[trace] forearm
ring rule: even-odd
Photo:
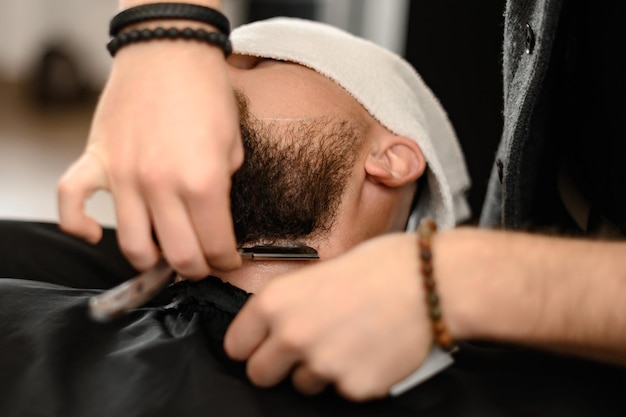
[[[436,244],[437,268],[442,288],[444,309],[447,313],[452,333],[463,339],[495,340],[584,355],[590,357],[626,363],[626,309],[623,305],[626,295],[626,243],[596,241],[547,237],[519,233],[486,231],[473,229],[462,229],[449,233],[442,233]]]

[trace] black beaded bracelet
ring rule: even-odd
[[[204,42],[219,47],[227,58],[232,52],[232,46],[228,36],[222,33],[214,32],[210,32],[203,29],[198,29],[184,28],[186,29],[171,28],[167,29],[159,27],[154,29],[133,30],[121,33],[116,36],[107,44],[107,49],[113,58],[121,48],[132,43],[142,42],[161,39],[169,39],[173,40],[177,39],[196,40]]]
[[[227,36],[230,35],[230,23],[227,17],[217,10],[207,7],[194,4],[178,3],[152,3],[129,8],[120,12],[111,20],[109,31],[110,36],[115,37],[126,27],[133,24],[149,20],[172,19],[180,19],[198,21],[215,27],[218,31]]]

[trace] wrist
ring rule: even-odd
[[[194,41],[185,41],[181,40],[169,41],[141,42],[120,49],[113,60],[112,69],[127,67],[132,70],[145,72],[149,66],[187,68],[205,68],[208,72],[204,72],[206,77],[221,68],[227,69],[223,51],[218,47]]]
[[[458,232],[442,231],[433,238],[432,244],[434,256],[433,260],[434,268],[437,272],[437,279],[441,300],[441,307],[446,316],[447,324],[451,337],[455,340],[466,340],[472,338],[475,332],[472,318],[468,315],[468,311],[475,312],[471,305],[472,296],[466,294],[467,290],[458,266],[463,265],[465,252],[456,248],[461,243],[455,234]]]
[[[420,262],[420,271],[428,312],[433,328],[433,335],[435,343],[445,351],[450,352],[456,351],[457,347],[450,334],[446,321],[446,316],[442,310],[440,297],[436,275],[437,275],[433,260],[433,241],[437,231],[437,226],[433,219],[425,218],[421,220],[417,229],[418,251]]]
[[[112,73],[123,73],[125,78],[133,74],[140,78],[148,74],[159,73],[169,76],[173,73],[178,74],[189,74],[189,70],[208,80],[222,80],[219,74],[227,72],[227,67],[223,52],[219,48],[197,42],[181,41],[160,41],[158,42],[142,42],[120,49],[113,60]]]
[[[443,307],[446,312],[451,333],[454,338],[468,340],[491,340],[512,343],[530,343],[545,331],[546,320],[545,313],[545,284],[536,262],[529,261],[533,258],[531,251],[542,250],[535,245],[528,245],[528,237],[519,234],[484,230],[472,228],[461,228],[440,234],[435,250],[439,255],[437,268],[440,272]]]

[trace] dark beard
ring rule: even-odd
[[[334,121],[321,118],[302,121],[277,122],[267,125],[250,115],[245,95],[236,93],[240,114],[240,125],[245,154],[244,163],[232,178],[231,203],[236,238],[240,246],[252,244],[270,244],[300,241],[305,238],[317,237],[330,231],[334,223],[343,192],[361,146],[363,128],[352,121]]]

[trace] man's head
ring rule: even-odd
[[[381,125],[351,96],[335,82],[311,69],[293,63],[246,56],[235,56],[229,60],[231,78],[239,104],[243,142],[246,153],[244,165],[233,177],[232,203],[237,239],[241,245],[303,242],[318,249],[322,258],[333,256],[366,239],[387,232],[404,230],[418,179],[424,171],[426,164],[420,149],[414,141],[391,133]]]
[[[433,214],[445,228],[452,226],[457,218],[453,202],[456,195],[443,172],[441,160],[435,151],[434,139],[441,141],[448,152],[444,159],[459,164],[452,170],[465,175],[465,168],[453,131],[443,111],[412,68],[403,60],[378,46],[326,25],[308,21],[280,18],[246,25],[233,31],[232,37],[235,53],[229,60],[231,78],[240,108],[242,133],[246,154],[244,165],[233,177],[232,205],[237,237],[240,245],[305,243],[317,249],[322,259],[334,256],[368,238],[388,232],[405,230],[418,180],[427,171],[428,176],[414,215]],[[466,178],[461,175],[454,187],[466,187]]]

